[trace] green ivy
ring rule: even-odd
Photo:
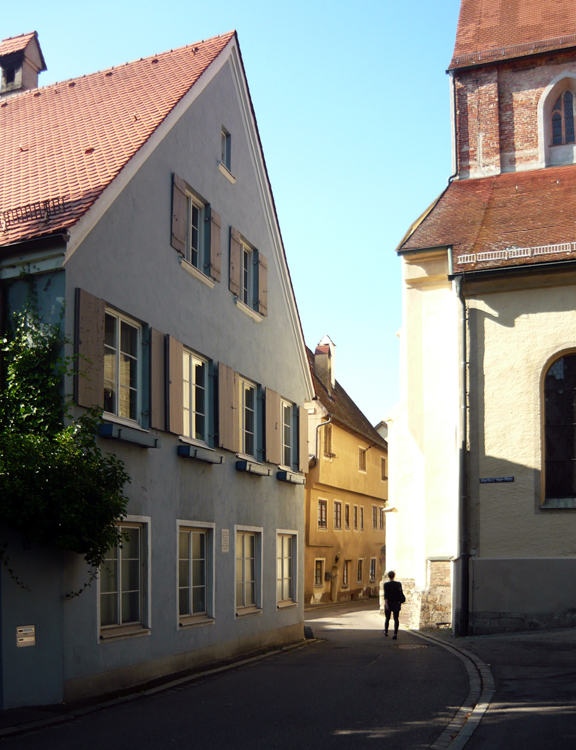
[[[24,312],[13,313],[9,333],[1,340],[0,349],[3,353],[4,384],[0,392],[0,519],[22,533],[27,540],[79,553],[93,569],[90,581],[94,579],[108,549],[123,540],[116,523],[125,517],[128,499],[124,494],[124,486],[130,479],[121,460],[112,454],[103,454],[97,443],[98,428],[101,421],[101,409],[91,409],[77,419],[71,419],[70,404],[63,396],[64,380],[72,374],[73,359],[61,356],[66,343],[60,324],[48,325],[40,320],[36,298],[31,291]],[[5,564],[7,560],[4,547],[0,554]]]

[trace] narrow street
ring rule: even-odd
[[[439,736],[469,692],[468,676],[462,662],[443,648],[401,631],[397,641],[384,637],[376,601],[322,607],[305,615],[320,641],[146,697],[80,717],[60,725],[4,740],[1,747],[6,750],[62,750],[72,748],[87,750],[157,750],[201,748],[208,750],[263,748],[281,750],[364,749],[385,747],[389,750],[418,750],[428,748]]]

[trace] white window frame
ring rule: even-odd
[[[385,528],[385,511],[384,507],[380,506],[378,511],[379,515],[379,530],[384,530]]]
[[[213,624],[216,616],[215,597],[215,524],[211,523],[184,519],[177,519],[176,524],[176,623],[177,629],[181,630],[191,626]],[[206,589],[205,593],[206,603],[206,613],[197,614],[181,615],[179,599],[180,586],[179,563],[179,535],[181,531],[188,532],[196,530],[206,532],[206,548],[205,552],[206,570]]]
[[[258,461],[259,435],[259,429],[258,386],[254,383],[242,377],[239,377],[239,408],[240,454],[248,456]],[[254,390],[254,406],[253,410],[254,424],[253,423],[254,431],[250,432],[247,428],[247,412],[250,410],[246,402],[246,395],[249,390]],[[253,439],[253,452],[247,451],[247,435],[252,435]]]
[[[104,341],[104,394],[106,390],[106,382],[114,382],[116,402],[116,411],[110,411],[104,409],[104,415],[109,416],[116,420],[120,420],[133,425],[141,425],[142,381],[142,325],[133,319],[113,309],[105,308],[105,315],[115,319],[115,354],[116,360],[115,364],[114,381],[106,377],[106,350],[114,348]],[[136,390],[135,417],[127,416],[120,414],[120,407],[121,401],[120,396],[121,388],[127,387],[120,382],[121,374],[120,370],[121,350],[121,330],[122,322],[136,330],[137,337],[136,346],[136,356],[125,353],[136,361],[136,387],[126,386],[131,390]]]
[[[240,301],[251,310],[256,310],[257,302],[256,296],[257,288],[256,268],[257,268],[257,252],[245,242],[241,241],[240,286]]]
[[[128,515],[118,526],[123,528],[140,528],[140,609],[141,619],[139,623],[125,624],[101,625],[101,578],[98,574],[96,591],[97,603],[96,607],[97,613],[96,622],[97,630],[96,639],[101,644],[109,641],[150,635],[152,626],[151,613],[151,517],[147,516]]]
[[[231,136],[227,129],[222,126],[221,131],[221,154],[220,163],[229,171],[231,171]]]
[[[281,465],[289,469],[293,469],[297,453],[295,439],[297,432],[295,422],[295,413],[294,404],[284,399],[280,399],[280,424],[282,427],[281,439],[282,461]],[[288,425],[286,422],[286,409],[289,409],[289,418]],[[286,442],[286,431],[288,428],[288,442]]]
[[[364,564],[364,558],[358,558],[357,565],[357,582],[359,583],[363,583]]]
[[[197,196],[187,189],[186,194],[186,238],[184,258],[189,264],[205,276],[206,254],[206,204]],[[198,212],[196,232],[197,231],[196,247],[193,247],[193,223],[194,209]],[[197,255],[197,259],[194,258],[194,251]]]
[[[276,540],[277,581],[276,596],[278,609],[279,608],[297,605],[298,599],[297,593],[298,581],[298,569],[297,565],[298,555],[298,534],[296,530],[276,529]],[[291,580],[291,597],[287,599],[282,600],[278,598],[278,584],[280,569],[282,566],[282,573],[284,573],[283,567],[284,563],[284,557],[281,562],[278,553],[278,540],[282,538],[292,538],[291,563],[292,569],[290,578]]]
[[[333,504],[333,526],[334,530],[342,530],[342,502],[334,499]],[[337,526],[337,518],[339,515],[339,522]],[[337,512],[337,507],[339,509]]]
[[[378,530],[378,506],[374,505],[372,507],[372,529],[374,530]]]
[[[328,526],[328,499],[318,498],[318,514],[317,512],[318,529],[327,530]],[[325,511],[324,515],[325,521],[325,525],[320,525],[321,515],[319,511],[322,503]]]
[[[234,525],[234,602],[236,617],[240,617],[252,614],[258,614],[262,611],[263,605],[262,559],[263,535],[263,527],[257,527]],[[253,534],[255,538],[254,563],[255,568],[254,593],[255,603],[247,605],[238,603],[237,598],[236,573],[238,538],[239,534]],[[243,580],[244,585],[247,581]]]
[[[183,354],[183,436],[192,441],[207,445],[209,441],[210,401],[210,361],[184,347]],[[204,434],[202,438],[196,437],[196,415],[200,413],[196,401],[197,390],[196,375],[196,365],[205,364],[206,376],[204,390],[204,419],[205,423]],[[186,369],[184,362],[188,358],[188,367],[189,381],[185,379]],[[188,400],[186,398],[186,386],[188,381]]]
[[[369,579],[372,584],[376,581],[376,572],[377,558],[375,557],[371,557],[370,560],[370,572]]]
[[[314,565],[314,588],[323,588],[325,581],[324,582],[325,574],[325,558],[315,558]],[[316,583],[316,567],[318,562],[322,563],[321,564],[321,579],[320,583]]]

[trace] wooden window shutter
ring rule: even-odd
[[[172,433],[181,435],[183,431],[183,344],[171,336],[167,336],[168,382],[168,403],[167,407],[168,415],[168,430]]]
[[[258,307],[257,311],[263,316],[267,316],[268,311],[267,302],[267,260],[259,251],[258,256]]]
[[[75,330],[75,345],[77,357],[75,379],[75,399],[78,404],[85,407],[104,406],[104,336],[105,302],[81,289],[77,288],[76,293]]]
[[[173,176],[172,201],[172,239],[171,244],[173,248],[183,255],[185,253],[186,235],[187,230],[186,225],[186,211],[187,205],[186,186],[183,180],[174,173]]]
[[[165,335],[151,328],[150,335],[150,424],[151,428],[164,431],[166,427],[165,405],[166,395],[165,384],[166,380],[165,353]]]
[[[231,227],[230,230],[230,273],[229,288],[231,292],[237,296],[240,296],[241,267],[242,255],[241,237],[238,231]]]
[[[308,413],[306,407],[299,407],[299,417],[298,421],[299,431],[299,440],[298,444],[299,448],[299,470],[302,472],[308,472],[309,465],[308,462]]]
[[[266,388],[265,399],[265,453],[267,461],[278,465],[282,463],[282,435],[283,427],[281,420],[280,395],[268,388]]]
[[[219,416],[219,446],[234,452],[239,452],[239,431],[240,427],[239,418],[239,388],[238,375],[229,367],[219,362],[218,369],[218,394]]]
[[[221,278],[221,219],[219,215],[214,209],[210,207],[210,276],[216,281],[220,282]]]

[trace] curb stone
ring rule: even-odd
[[[437,739],[428,750],[462,750],[480,722],[489,706],[495,690],[494,678],[486,664],[474,654],[445,640],[429,634],[425,635],[417,631],[409,630],[411,634],[419,638],[433,642],[448,650],[462,660],[468,673],[470,686],[470,691],[464,703],[459,709],[452,720]]]

